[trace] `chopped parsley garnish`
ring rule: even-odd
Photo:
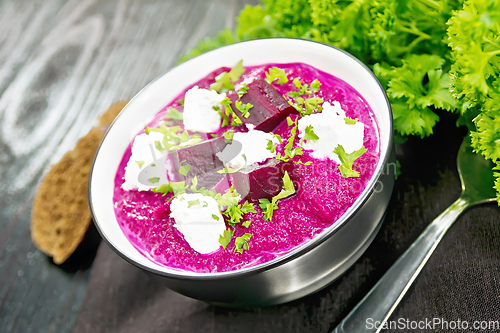
[[[166,116],[166,119],[170,119],[180,121],[184,120],[183,119],[183,113],[172,107],[170,107],[169,109],[168,107],[168,112]]]
[[[233,84],[230,80],[228,72],[223,72],[220,74],[215,78],[216,82],[210,85],[210,89],[214,90],[220,93],[232,90],[234,89],[234,85]]]
[[[291,132],[291,136],[287,139],[286,144],[284,147],[284,155],[279,152],[276,154],[276,158],[282,161],[286,162],[292,159],[296,156],[304,154],[302,147],[293,147],[297,132],[297,117],[293,121],[290,116],[286,118],[288,126],[292,126]],[[277,138],[281,145],[282,140],[279,135],[273,134],[273,136]]]
[[[250,115],[249,110],[254,107],[253,106],[251,103],[244,104],[240,101],[238,99],[235,103],[236,108],[240,111],[245,118],[248,118]]]
[[[219,115],[220,113],[223,119],[222,126],[223,127],[228,126],[230,121],[230,125],[236,126],[240,126],[242,123],[241,119],[235,114],[231,106],[232,102],[227,96],[225,99],[221,101],[221,103],[225,108],[224,112],[219,111]]]
[[[312,114],[316,109],[319,113],[320,112],[322,111],[322,107],[321,105],[324,101],[322,98],[318,97],[311,97],[305,99],[304,104],[306,111],[301,113],[302,116]]]
[[[310,95],[314,92],[318,91],[320,87],[321,83],[316,79],[312,82],[310,88],[308,84],[302,84],[302,83],[298,78],[294,78],[293,83],[298,90],[299,91],[291,91],[287,93],[288,96],[293,98],[297,98],[302,95]]]
[[[312,114],[316,110],[321,113],[322,109],[320,104],[324,102],[323,98],[317,97],[309,97],[305,98],[300,96],[306,95],[310,95],[314,92],[318,91],[321,85],[321,83],[316,79],[312,82],[310,88],[308,84],[304,84],[297,78],[293,79],[293,83],[299,91],[291,91],[287,93],[288,96],[294,99],[287,102],[300,112],[301,116]]]
[[[262,210],[264,214],[263,218],[264,218],[265,221],[271,221],[273,214],[274,210],[278,208],[278,205],[276,204],[271,203],[267,198],[260,198],[259,201],[259,206]]]
[[[212,196],[217,202],[220,208],[222,209],[225,207],[229,207],[235,205],[237,205],[241,198],[240,194],[231,186],[229,190],[223,194],[217,193],[214,191],[208,191],[207,195]]]
[[[286,198],[294,194],[295,190],[294,185],[289,176],[287,171],[285,171],[285,173],[283,177],[283,187],[281,191],[277,195],[272,198],[272,204],[274,204],[280,199]]]
[[[305,129],[304,140],[318,140],[319,138],[315,133],[313,130],[313,126],[312,125],[308,125]]]
[[[295,163],[305,165],[309,165],[313,162],[312,161],[302,162],[304,161],[300,160]]]
[[[233,235],[234,231],[230,229],[226,229],[228,230],[224,230],[223,235],[220,235],[219,240],[219,242],[224,249],[227,247],[230,242]]]
[[[190,186],[191,191],[195,193],[196,191],[197,193],[197,187],[198,181],[197,176],[194,176],[192,180],[191,181],[191,188]]]
[[[212,218],[217,221],[221,220],[220,219],[217,215],[213,214],[212,213]]]
[[[184,180],[180,182],[169,182],[168,184],[164,184],[158,187],[152,189],[152,191],[158,193],[162,193],[163,195],[164,196],[171,192],[173,192],[175,196],[186,192],[187,188],[187,187]],[[193,181],[194,183],[194,178]]]
[[[242,222],[242,225],[246,228],[248,228],[250,226],[251,222],[250,220],[246,220]]]
[[[226,131],[223,135],[225,139],[226,143],[228,143],[232,141],[234,136],[234,132],[230,130]]]
[[[271,84],[277,79],[276,83],[279,84],[283,84],[288,82],[289,81],[285,72],[283,69],[276,67],[272,67],[264,74],[266,75],[266,79],[265,79],[267,83]]]
[[[283,141],[280,135],[272,133],[270,134],[274,135],[272,136],[278,140],[279,144],[282,144],[283,142]],[[289,120],[290,119],[292,118],[288,117],[287,117],[287,124]],[[290,126],[289,124],[288,126]]]
[[[253,204],[247,201],[245,201],[241,204],[235,204],[228,207],[223,213],[229,220],[228,219],[228,224],[232,226],[236,224],[240,223],[244,215],[248,213],[256,213],[255,208]]]
[[[273,143],[273,141],[269,139],[267,144],[266,149],[270,151],[271,153],[275,153],[275,151],[277,147],[277,145]]]
[[[234,90],[234,83],[238,81],[243,73],[246,71],[242,63],[242,59],[228,72],[223,72],[215,78],[216,82],[210,85],[210,89],[212,89],[220,93],[225,92],[230,90]]]
[[[237,94],[238,94],[238,98],[242,98],[244,94],[246,94],[249,88],[248,87],[246,84],[247,83],[243,83],[240,88]]]
[[[205,207],[203,208],[208,207],[208,202],[204,201],[203,202],[203,206],[201,207]]]
[[[316,79],[312,82],[311,81],[310,87],[310,91],[314,92],[319,91],[319,90],[321,86],[320,80]]]
[[[201,136],[195,133],[191,135],[186,131],[179,126],[168,126],[165,122],[161,122],[158,128],[145,127],[145,132],[148,134],[152,132],[157,132],[163,134],[163,141],[155,141],[155,148],[160,151],[169,150],[175,150],[184,147],[196,144],[202,141]]]
[[[160,179],[159,177],[152,177],[154,178],[149,178],[148,181],[153,184],[157,183],[161,180]]]
[[[283,187],[281,191],[269,201],[267,198],[263,198],[259,199],[259,206],[262,210],[264,214],[264,220],[271,221],[273,216],[274,210],[278,208],[277,202],[279,199],[283,199],[292,195],[295,193],[295,189],[293,183],[290,178],[286,170],[283,179]]]
[[[184,176],[188,176],[187,175],[190,169],[190,165],[181,165],[179,168],[179,173]],[[184,162],[186,161],[183,161],[180,163]]]
[[[342,177],[346,178],[353,177],[359,177],[359,172],[354,170],[353,169],[353,164],[355,160],[364,154],[368,150],[364,147],[361,147],[360,149],[349,154],[346,153],[342,145],[339,144],[334,150],[334,151],[338,156],[342,164],[338,166],[341,173]]]
[[[243,250],[248,250],[249,248],[248,242],[251,238],[252,236],[253,235],[249,233],[245,233],[244,235],[240,237],[236,237],[235,242],[235,247],[236,245],[235,252],[241,253],[239,254],[243,253]]]
[[[142,161],[135,161],[139,167],[139,168],[143,168],[141,167],[143,166],[145,162],[141,160]]]
[[[197,200],[192,200],[188,201],[188,208],[190,208],[196,205],[200,205],[200,203],[199,199],[195,199]]]
[[[353,125],[357,123],[358,119],[358,118],[353,119],[351,118],[345,117],[347,118],[344,118],[346,124],[349,125]]]
[[[165,149],[160,141],[156,140],[158,141],[155,141],[155,148],[159,151],[164,151]]]

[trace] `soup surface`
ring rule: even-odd
[[[344,81],[301,62],[244,67],[239,66],[220,68],[195,82],[156,115],[145,130],[131,136],[135,138],[125,152],[115,176],[114,206],[118,222],[125,235],[138,250],[153,261],[173,269],[201,272],[225,272],[264,263],[289,252],[315,237],[338,220],[362,193],[375,170],[380,154],[378,128],[374,114],[362,96]],[[212,105],[211,119],[188,115],[196,103],[185,93],[201,89]],[[152,137],[145,150],[139,151],[138,136]],[[209,205],[213,211],[211,221],[201,217]],[[259,140],[265,140],[266,147],[257,147]],[[184,128],[205,127],[201,132]],[[161,174],[153,174],[155,166]],[[200,217],[189,220],[188,215]],[[145,158],[133,157],[151,155]]]

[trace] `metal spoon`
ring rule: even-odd
[[[343,320],[332,333],[346,333],[379,332],[422,269],[447,231],[464,210],[474,205],[495,201],[496,194],[493,188],[494,181],[491,162],[472,152],[470,144],[470,139],[467,135],[459,149],[457,160],[457,166],[462,186],[462,192],[459,198],[430,224],[406,251],[393,265],[369,292]]]

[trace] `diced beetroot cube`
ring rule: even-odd
[[[236,173],[232,174],[234,188],[244,197],[252,199],[266,198],[270,199],[279,193],[283,187],[283,181],[282,179],[285,171],[291,173],[292,164],[280,162],[280,160],[272,159],[261,165],[253,165],[246,169]]]
[[[170,151],[166,160],[167,168],[168,172],[172,175],[175,181],[183,181],[190,182],[196,176],[198,180],[198,187],[203,187],[210,189],[220,182],[224,175],[216,172],[224,167],[223,163],[219,160],[216,154],[224,149],[226,145],[224,137],[220,137],[205,141],[198,144],[178,149],[179,150]],[[182,167],[185,174],[184,176],[181,172]],[[189,166],[189,171],[185,172],[187,170],[186,166]]]
[[[289,115],[293,113],[298,113],[296,109],[289,104],[286,100],[273,86],[269,84],[263,79],[256,79],[247,85],[249,90],[241,97],[240,101],[244,104],[250,103],[254,106],[249,110],[250,116],[246,119],[242,114],[242,112],[237,109],[234,102],[232,107],[235,112],[245,124],[248,123],[254,125],[255,129],[267,132],[271,131]]]

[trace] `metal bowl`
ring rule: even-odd
[[[164,277],[165,283],[169,288],[187,296],[215,304],[238,307],[273,305],[294,300],[317,291],[332,282],[342,274],[357,260],[370,244],[380,227],[387,208],[394,184],[393,158],[392,117],[390,106],[385,93],[379,82],[370,70],[352,55],[329,45],[306,40],[286,38],[270,38],[238,43],[217,49],[194,58],[173,68],[148,85],[131,100],[110,127],[97,152],[91,173],[89,185],[89,201],[95,223],[105,242],[124,259],[145,270]],[[380,159],[372,178],[360,196],[341,218],[314,238],[293,251],[271,261],[241,270],[217,273],[205,273],[183,272],[164,267],[147,258],[132,246],[121,230],[116,219],[113,206],[113,197],[115,173],[127,147],[134,137],[158,111],[170,102],[186,87],[219,67],[233,65],[242,59],[247,66],[269,63],[303,62],[342,79],[356,89],[366,100],[373,110],[378,121],[380,140]]]

